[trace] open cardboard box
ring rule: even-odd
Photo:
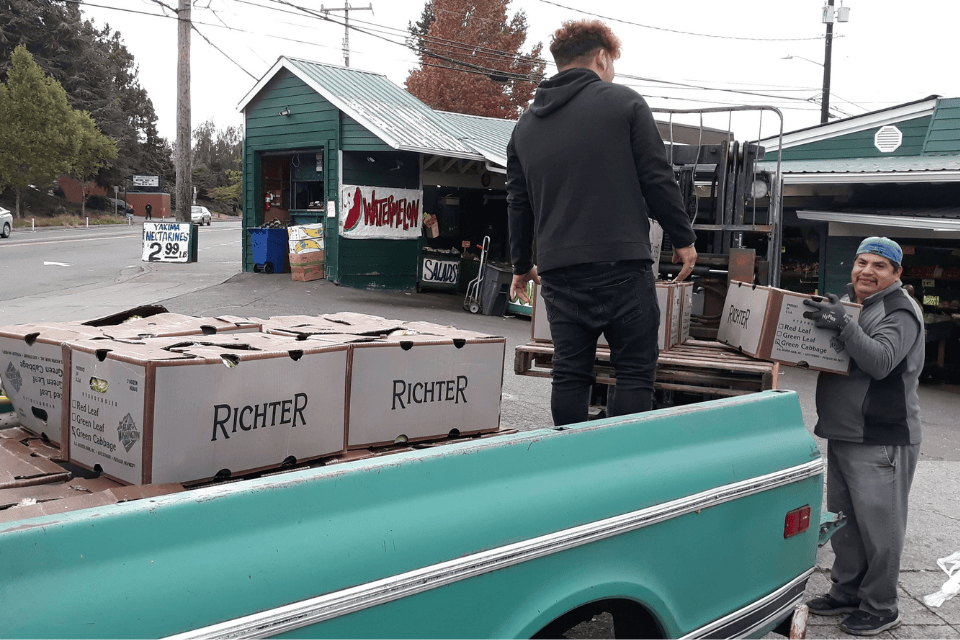
[[[230,316],[215,318],[203,318],[167,312],[164,307],[152,305],[139,307],[101,318],[82,322],[23,324],[0,328],[0,375],[22,426],[35,434],[45,437],[55,444],[60,445],[62,416],[63,374],[68,364],[63,361],[62,344],[69,341],[105,336],[120,339],[134,339],[142,337],[197,335],[211,335],[222,333],[260,331],[262,321]]]
[[[779,289],[733,281],[729,285],[718,334],[718,341],[737,348],[742,352],[756,358],[778,362],[786,365],[844,374],[849,374],[850,358],[835,331],[817,328],[812,320],[803,317],[803,313],[812,309],[803,304],[804,299],[817,297]],[[854,303],[843,303],[853,322],[858,321],[862,306]]]
[[[70,462],[128,484],[188,482],[267,469],[337,453],[344,449],[347,362],[350,339],[307,340],[257,333],[152,339],[137,341],[92,339],[69,342],[63,346],[71,375],[64,391],[71,409],[63,415],[61,430]]]
[[[270,334],[292,336],[303,340],[315,336],[334,335],[377,336],[386,335],[400,328],[404,322],[370,315],[351,312],[339,312],[339,313],[311,316],[301,315],[272,317],[263,323],[263,331]]]

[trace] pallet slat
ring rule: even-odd
[[[752,358],[722,343],[700,340],[689,340],[659,355],[658,362],[656,387],[660,389],[712,395],[722,397],[739,395],[777,388],[779,377],[779,364]],[[551,377],[553,348],[549,343],[530,343],[516,347],[515,374],[536,377]],[[597,348],[595,371],[599,384],[616,384],[615,369],[610,366],[610,353],[608,349]]]

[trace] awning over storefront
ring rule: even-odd
[[[821,210],[797,210],[797,216],[801,219],[815,221],[870,225],[906,228],[951,231],[960,231],[960,207],[931,207],[914,209],[900,208],[833,211]]]
[[[890,183],[935,183],[960,182],[960,156],[904,156],[897,157],[840,159],[795,160],[782,162],[781,167],[785,184],[867,184]],[[775,171],[775,162],[765,161],[757,164],[763,170]]]

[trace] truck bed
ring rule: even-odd
[[[13,637],[259,637],[282,634],[328,637],[527,637],[597,606],[628,612],[646,637],[762,635],[791,614],[815,565],[818,534],[816,524],[788,538],[784,534],[785,518],[802,508],[809,509],[809,522],[819,523],[824,462],[803,423],[798,398],[791,392],[772,391],[558,428],[497,435],[194,488],[173,493],[0,523],[0,552],[5,573],[0,585],[0,628]]]

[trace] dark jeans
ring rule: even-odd
[[[616,371],[616,392],[608,404],[607,415],[616,416],[651,410],[658,353],[659,312],[653,274],[647,261],[628,261],[613,263],[593,263],[552,270],[541,275],[541,291],[554,342],[553,375],[551,405],[554,422],[557,426],[586,421],[588,417],[590,390],[595,381],[594,369],[598,337],[605,336],[611,352],[611,363]]]

